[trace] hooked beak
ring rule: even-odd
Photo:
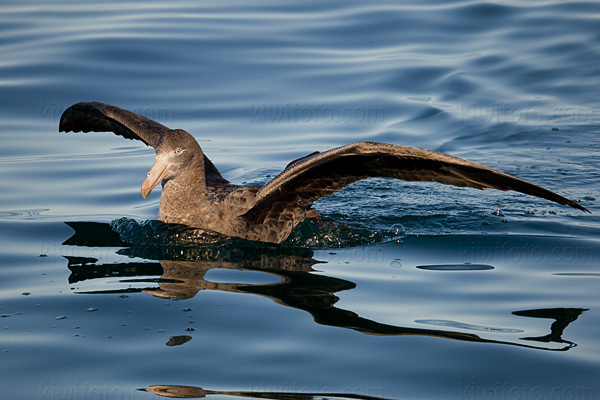
[[[150,194],[154,187],[165,178],[168,172],[167,167],[168,165],[166,161],[156,158],[155,162],[150,170],[147,174],[147,178],[143,182],[141,188],[141,194],[145,199],[149,193]]]

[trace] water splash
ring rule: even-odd
[[[406,232],[402,224],[379,228],[363,224],[325,219],[318,222],[310,220],[298,225],[288,240],[281,245],[267,244],[252,242],[237,238],[232,238],[215,232],[173,224],[167,224],[157,220],[138,221],[134,219],[124,217],[111,222],[110,227],[119,237],[123,243],[131,246],[160,247],[185,247],[211,245],[216,245],[220,246],[234,244],[238,246],[273,246],[315,248],[338,248],[351,247],[398,239]]]
[[[214,244],[223,244],[232,240],[229,237],[210,231],[174,224],[167,224],[157,220],[138,221],[133,219],[124,217],[111,222],[110,226],[119,236],[122,241],[128,244],[139,246],[184,246]]]

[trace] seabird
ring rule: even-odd
[[[181,224],[256,241],[280,243],[286,240],[296,225],[308,218],[319,215],[311,208],[312,203],[357,181],[371,177],[385,177],[411,181],[431,181],[455,186],[482,189],[512,190],[539,197],[584,211],[590,212],[577,203],[543,188],[480,164],[441,153],[408,146],[368,142],[359,142],[321,152],[316,152],[290,162],[285,170],[265,185],[237,186],[227,181],[204,153],[192,135],[181,129],[172,129],[139,114],[111,105],[98,102],[80,102],[71,106],[62,114],[59,126],[60,132],[97,132],[110,131],[125,138],[139,140],[154,148],[156,153],[155,161],[141,187],[142,197],[146,197],[158,183],[163,182],[158,217],[162,222]]]

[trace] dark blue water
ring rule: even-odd
[[[55,1],[13,3],[0,5],[0,323],[0,391],[6,399],[151,399],[180,397],[305,399],[312,398],[459,399],[600,399],[600,246],[599,169],[600,75],[598,3],[581,1],[481,2],[257,2],[108,2],[83,4]],[[464,157],[513,174],[576,200],[592,211],[592,215],[524,195],[376,179],[361,182],[315,204],[325,224],[303,224],[282,247],[214,237],[199,237],[192,231],[157,223],[159,190],[144,201],[139,188],[153,160],[153,149],[108,133],[58,134],[59,115],[74,102],[93,100],[112,103],[192,133],[226,178],[237,184],[265,183],[297,157],[357,141],[368,140],[423,147]]]

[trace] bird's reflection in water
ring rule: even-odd
[[[313,259],[313,252],[308,249],[277,246],[263,247],[252,244],[242,244],[218,243],[214,245],[177,247],[169,246],[132,246],[122,242],[108,224],[90,223],[69,223],[77,232],[63,244],[67,245],[99,247],[123,247],[118,253],[133,258],[142,258],[158,262],[98,264],[96,259],[83,257],[67,257],[68,267],[72,272],[69,278],[70,283],[99,278],[119,276],[120,282],[141,284],[135,288],[87,292],[80,293],[116,293],[145,292],[157,297],[182,300],[192,298],[201,290],[205,289],[236,293],[247,293],[265,296],[282,305],[302,310],[311,314],[315,322],[322,325],[346,328],[373,335],[409,335],[428,336],[472,342],[493,343],[547,350],[564,351],[577,345],[573,342],[562,339],[563,330],[587,309],[572,308],[514,311],[515,315],[527,317],[553,319],[549,334],[541,337],[527,337],[520,340],[532,342],[564,344],[560,349],[525,343],[485,339],[476,334],[453,331],[395,326],[377,322],[360,316],[354,312],[334,307],[338,300],[337,292],[354,289],[357,284],[347,280],[313,273],[313,268],[319,261]],[[266,283],[247,283],[213,282],[205,279],[206,273],[213,269],[220,269],[242,271],[258,271],[276,278]],[[181,345],[192,339],[189,335],[172,337],[166,345]],[[161,278],[142,278],[159,274]],[[139,287],[151,282],[153,286]]]
[[[171,398],[203,398],[212,395],[222,395],[236,397],[262,399],[285,400],[298,400],[335,399],[381,400],[390,400],[385,398],[353,393],[331,393],[323,391],[322,393],[310,393],[302,391],[295,392],[291,391],[284,392],[254,391],[222,391],[206,390],[199,387],[190,386],[168,385],[156,385],[140,390],[145,391],[161,396]]]
[[[547,335],[536,337],[527,337],[521,339],[526,340],[535,341],[545,343],[564,343],[572,347],[576,346],[576,344],[570,341],[564,340],[562,337],[564,331],[569,324],[577,319],[583,312],[589,309],[573,308],[553,308],[549,309],[541,309],[517,311],[513,312],[514,315],[535,318],[555,319],[550,328],[551,332]]]

